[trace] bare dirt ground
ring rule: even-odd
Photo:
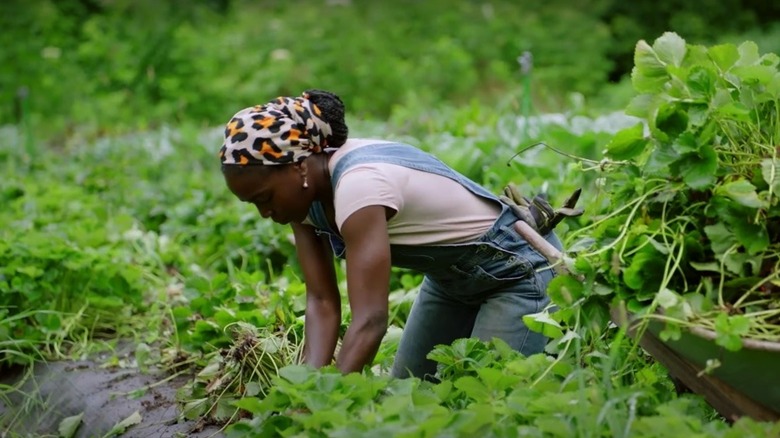
[[[141,372],[136,368],[103,367],[99,360],[39,363],[31,370],[6,370],[0,377],[0,384],[16,386],[16,390],[8,391],[0,400],[0,438],[23,437],[59,437],[58,428],[63,419],[84,413],[74,437],[83,438],[118,436],[127,437],[224,437],[218,426],[202,425],[195,421],[180,421],[180,410],[175,398],[177,390],[189,380],[183,376],[165,380],[170,376],[158,371]],[[130,417],[136,420],[120,434],[110,432],[116,425]]]

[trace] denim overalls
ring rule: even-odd
[[[543,335],[529,330],[522,321],[523,315],[539,312],[550,303],[545,291],[554,274],[547,261],[516,232],[513,225],[518,219],[507,205],[501,203],[501,212],[491,229],[474,242],[432,246],[390,245],[392,266],[411,269],[424,273],[424,278],[404,329],[392,371],[394,377],[406,377],[410,375],[418,377],[433,376],[437,364],[425,357],[437,344],[449,344],[457,338],[474,337],[487,341],[497,336],[524,355],[540,353],[548,340]],[[477,196],[500,203],[495,195],[452,169],[435,157],[413,146],[397,143],[384,143],[365,146],[345,154],[336,165],[331,177],[334,189],[342,174],[352,166],[362,163],[389,163],[436,174],[455,180]],[[315,201],[308,214],[319,234],[327,234],[336,257],[344,257],[344,243],[338,233],[331,229],[320,203]],[[544,237],[557,248],[561,248],[560,242],[553,232]]]

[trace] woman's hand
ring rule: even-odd
[[[308,225],[292,224],[297,254],[301,264],[306,287],[306,298],[304,362],[314,367],[320,367],[332,363],[341,321],[341,302],[334,269],[332,252],[329,245],[315,233],[314,228]]]
[[[358,210],[347,218],[342,227],[342,235],[346,246],[347,282],[349,301],[352,317],[351,323],[345,335],[337,359],[337,366],[344,373],[359,371],[366,365],[371,363],[387,330],[389,282],[391,262],[389,241],[387,227],[387,217],[394,211],[383,206],[368,206]]]

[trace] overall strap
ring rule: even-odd
[[[320,201],[313,201],[313,202],[309,210],[309,217],[316,229],[324,230],[329,232],[333,232],[327,219],[325,212],[324,207]]]

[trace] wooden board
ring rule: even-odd
[[[723,416],[727,419],[734,421],[740,417],[745,416],[761,421],[780,421],[780,415],[757,403],[721,380],[706,374],[699,375],[701,369],[677,354],[651,333],[645,332],[638,343],[659,362],[667,368],[672,375],[678,379],[686,386],[694,392],[702,396]]]
[[[732,421],[744,416],[760,421],[780,421],[780,414],[756,402],[728,384],[717,378],[706,374],[700,374],[702,368],[684,358],[671,349],[661,340],[649,331],[644,331],[638,344],[643,348],[668,370],[670,374],[695,393],[703,396],[708,403],[725,418]],[[620,317],[619,312],[613,310],[612,315],[613,322],[621,326],[625,326],[626,317]],[[628,335],[635,337],[636,333],[630,327]]]

